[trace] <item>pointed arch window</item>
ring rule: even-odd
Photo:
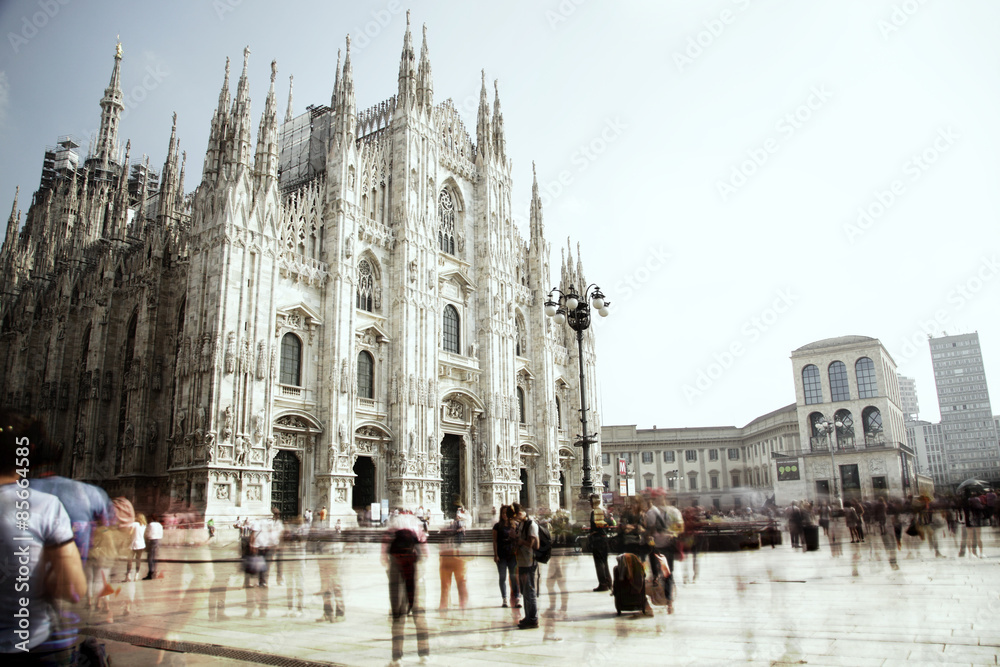
[[[445,306],[443,314],[443,347],[445,351],[456,354],[460,354],[460,322],[458,312],[451,304]]]
[[[366,351],[361,351],[358,356],[357,365],[357,386],[358,394],[359,398],[374,399],[374,361],[372,355]]]
[[[450,191],[446,188],[440,192],[438,202],[439,234],[439,246],[440,250],[449,254],[455,255],[455,225],[456,217],[454,200]]]
[[[831,399],[833,402],[850,400],[850,393],[846,365],[840,361],[835,361],[830,364],[828,369],[831,393]]]
[[[562,417],[561,402],[558,396],[555,398],[556,416],[556,421],[557,429],[562,430],[563,427],[562,422]]]
[[[525,395],[523,390],[521,387],[517,387],[516,391],[518,407],[518,418],[520,424],[526,424],[525,405]]]
[[[875,366],[872,360],[867,357],[862,357],[856,361],[855,368],[859,394],[859,398],[872,398],[878,396],[877,380],[876,375]]]
[[[370,262],[366,259],[362,259],[359,263],[358,268],[358,281],[356,301],[357,308],[363,310],[370,312],[374,312],[374,302],[375,282],[374,273]]]
[[[816,365],[809,364],[802,369],[802,376],[804,391],[806,405],[822,403],[823,399],[821,382],[819,369]]]
[[[279,383],[294,386],[301,386],[301,350],[302,346],[301,341],[295,334],[289,332],[284,335],[281,342],[281,353]]]

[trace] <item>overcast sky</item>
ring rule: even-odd
[[[1000,159],[1000,2],[706,0],[608,3],[548,0],[527,2],[410,4],[415,34],[427,23],[436,102],[451,97],[474,135],[481,69],[498,80],[522,233],[526,235],[532,160],[536,161],[555,268],[568,235],[581,244],[586,274],[613,302],[613,315],[596,327],[600,395],[596,401],[604,424],[635,423],[642,428],[741,424],[794,401],[790,351],[818,339],[856,333],[881,339],[904,374],[916,377],[922,418],[939,419],[926,333],[979,331],[995,401],[1000,395]],[[234,87],[244,46],[251,47],[250,80],[255,128],[266,93],[271,59],[278,60],[280,110],[284,113],[289,73],[294,75],[294,111],[330,101],[338,50],[350,32],[358,108],[362,109],[394,95],[407,5],[395,2],[307,3],[227,0],[161,3],[5,0],[0,6],[0,204],[5,217],[19,183],[24,211],[37,187],[44,148],[66,133],[85,139],[99,127],[101,97],[109,79],[117,34],[123,43],[122,81],[127,106],[120,137],[132,140],[132,159],[148,153],[154,165],[163,165],[174,110],[182,146],[188,153],[186,191],[196,188],[227,55],[234,60]]]

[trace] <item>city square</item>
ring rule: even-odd
[[[470,661],[547,664],[997,664],[1000,426],[987,386],[1000,373],[996,239],[1000,90],[1000,6],[981,0],[954,7],[907,0],[834,0],[776,8],[755,0],[598,3],[564,0],[411,7],[397,0],[276,6],[235,0],[145,6],[114,0],[98,8],[65,0],[13,0],[0,6],[0,190],[12,202],[0,251],[0,544],[0,653],[13,664],[100,664],[101,641],[116,664],[458,664]]]

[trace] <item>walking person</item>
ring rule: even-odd
[[[260,556],[263,562],[259,563],[258,584],[252,597],[248,590],[248,605],[247,616],[251,615],[255,606],[258,612],[259,617],[263,618],[267,616],[269,605],[268,576],[280,539],[282,528],[278,510],[272,508],[272,517],[254,522],[250,542],[250,549],[251,557]]]
[[[673,603],[674,583],[673,572],[675,558],[678,552],[677,539],[684,530],[684,522],[682,512],[672,504],[668,505],[665,494],[654,494],[654,499],[662,503],[662,508],[654,502],[650,504],[645,516],[646,531],[649,536],[650,548],[649,554],[651,575],[654,581],[660,576],[661,564],[656,555],[665,556],[669,571],[663,578],[668,615],[673,613]]]
[[[439,557],[440,595],[439,612],[443,614],[447,613],[450,603],[450,596],[451,584],[453,577],[458,593],[460,610],[464,614],[468,599],[466,561],[462,551],[464,539],[464,528],[457,514],[455,519],[450,526],[444,533],[445,539],[440,548]]]
[[[412,616],[416,630],[418,653],[421,664],[426,664],[429,657],[429,636],[423,604],[424,590],[422,572],[422,567],[427,555],[426,536],[419,521],[411,514],[402,513],[392,518],[383,541],[381,561],[387,571],[389,587],[389,596],[392,619],[392,660],[389,667],[400,667],[404,652],[403,647],[406,619]]]
[[[591,494],[590,499],[592,509],[590,516],[590,529],[588,537],[588,545],[593,557],[598,582],[598,586],[592,590],[596,592],[606,592],[612,589],[612,583],[611,573],[608,565],[609,547],[607,531],[615,526],[613,518],[609,521],[609,517],[603,508],[598,494]]]
[[[302,618],[304,610],[305,549],[307,537],[307,528],[297,516],[286,533],[284,552],[284,557],[288,559],[288,578],[286,583],[287,617],[296,618]]]
[[[330,540],[318,540],[316,532],[310,531],[310,537],[313,542],[312,551],[317,554],[320,583],[320,593],[323,603],[323,615],[316,622],[340,622],[345,620],[345,609],[343,591],[341,580],[341,561],[344,547],[338,521],[338,529],[333,531]]]
[[[517,532],[513,509],[508,505],[501,505],[498,520],[494,525],[492,531],[493,555],[498,571],[501,596],[501,607],[508,608],[507,585],[509,581],[510,589],[509,606],[516,608],[520,607],[520,593],[515,552],[515,544],[517,537]]]
[[[140,570],[142,557],[145,551],[146,547],[144,536],[146,527],[146,521],[145,517],[142,513],[138,513],[130,527],[130,547],[132,554],[132,558],[128,559],[125,578],[128,581],[132,580],[131,570],[134,563],[136,573],[134,578],[138,579]]]
[[[163,527],[156,514],[151,514],[149,522],[146,527],[144,538],[146,543],[148,572],[144,579],[149,580],[157,578],[157,561],[159,546],[163,536]]]
[[[534,550],[540,548],[538,524],[516,502],[514,506],[520,525],[515,554],[517,563],[520,587],[524,600],[525,616],[518,624],[519,629],[531,629],[538,628],[537,601],[538,570],[534,555]]]

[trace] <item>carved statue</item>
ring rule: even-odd
[[[265,419],[265,411],[262,407],[254,417],[254,438],[259,441],[262,436],[263,436]]]
[[[225,363],[225,373],[233,373],[236,369],[236,332],[228,332],[227,339],[224,365]]]
[[[194,430],[200,430],[205,428],[206,422],[206,412],[205,407],[200,405],[196,409],[195,413]]]
[[[256,376],[257,380],[264,380],[267,376],[267,365],[268,359],[266,345],[266,343],[262,340],[258,342],[257,351]]]
[[[227,443],[232,435],[232,431],[234,416],[232,405],[229,405],[225,408],[223,417],[224,421],[224,426],[222,432],[222,441]]]
[[[147,438],[148,446],[151,451],[155,449],[158,437],[158,427],[156,421],[151,421],[147,427]]]

